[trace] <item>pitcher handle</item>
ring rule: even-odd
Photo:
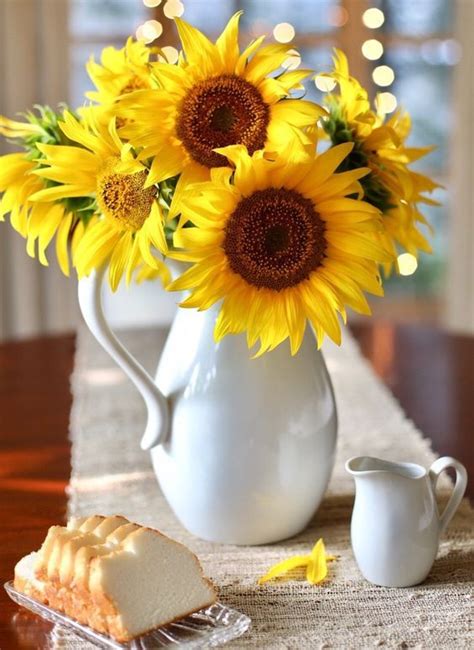
[[[168,433],[170,417],[169,406],[166,398],[158,388],[153,379],[137,360],[128,352],[112,331],[104,315],[102,303],[102,288],[105,266],[80,280],[78,286],[78,295],[81,312],[91,332],[100,344],[123,370],[132,381],[144,399],[147,408],[148,416],[146,428],[140,443],[143,450],[148,450],[164,441]]]
[[[464,495],[467,485],[467,472],[464,466],[458,461],[451,457],[441,457],[432,464],[429,471],[429,476],[434,490],[436,489],[436,485],[439,477],[442,472],[450,467],[454,468],[456,475],[456,479],[452,494],[444,511],[440,517],[440,534],[442,534],[452,518],[460,504]]]

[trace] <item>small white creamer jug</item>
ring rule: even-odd
[[[438,458],[427,471],[420,465],[409,463],[397,463],[364,456],[350,459],[346,464],[346,469],[355,479],[356,495],[351,524],[351,538],[353,551],[360,570],[366,579],[377,585],[392,587],[406,587],[418,584],[426,578],[434,562],[439,547],[439,539],[461,502],[467,485],[467,472],[463,465],[451,457]],[[456,471],[456,480],[452,495],[442,515],[438,511],[435,489],[440,473],[451,466]]]

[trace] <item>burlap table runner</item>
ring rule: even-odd
[[[367,648],[379,646],[391,648],[474,648],[473,578],[474,556],[473,548],[474,518],[468,503],[464,501],[442,541],[438,558],[427,581],[421,586],[404,589],[386,589],[368,584],[360,574],[351,553],[349,526],[354,490],[352,480],[344,471],[344,461],[352,455],[368,454],[395,460],[408,460],[429,466],[435,458],[429,443],[406,417],[398,404],[374,374],[347,331],[343,347],[326,346],[325,357],[334,384],[340,417],[340,433],[335,470],[325,499],[311,525],[299,536],[279,544],[257,547],[222,546],[196,539],[185,531],[174,517],[158,488],[148,454],[140,450],[139,443],[145,424],[145,411],[142,399],[131,384],[84,329],[78,335],[75,370],[72,379],[74,402],[71,419],[72,475],[69,490],[69,515],[121,513],[133,520],[156,527],[189,546],[200,558],[207,573],[219,587],[221,601],[249,615],[253,621],[251,631],[230,645],[234,647],[283,648]],[[339,556],[339,560],[331,565],[329,579],[322,586],[311,586],[303,581],[285,581],[258,587],[255,581],[269,566],[291,555],[306,553],[318,537],[323,537],[329,552]],[[122,333],[121,338],[132,352],[150,371],[154,370],[166,332],[146,330]],[[88,647],[71,636],[58,636],[57,643],[69,647]],[[440,491],[450,488],[446,478]]]

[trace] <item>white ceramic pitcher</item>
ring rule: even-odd
[[[409,463],[396,463],[365,456],[349,459],[346,464],[346,470],[354,477],[356,485],[356,496],[351,525],[351,536],[353,551],[360,569],[366,579],[378,585],[393,587],[405,587],[420,583],[427,577],[437,554],[440,536],[446,528],[462,500],[467,484],[467,472],[463,465],[451,457],[440,458],[433,463],[428,472],[420,465]],[[439,474],[449,468],[455,468],[456,480],[452,495],[442,515],[438,512],[435,490]]]
[[[93,273],[79,282],[79,301],[83,315],[92,333],[135,384],[145,400],[148,410],[148,423],[140,446],[151,452],[154,469],[163,492],[178,518],[190,532],[205,539],[222,543],[251,544],[271,543],[294,535],[306,527],[321,502],[333,467],[336,443],[337,419],[333,390],[322,355],[316,348],[313,335],[308,331],[297,355],[292,358],[288,347],[284,345],[258,359],[252,359],[243,335],[229,336],[217,344],[212,340],[216,311],[178,310],[163,351],[155,379],[127,352],[111,331],[104,317],[101,302],[102,273]]]

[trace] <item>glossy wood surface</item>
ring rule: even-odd
[[[0,344],[0,577],[2,584],[12,577],[15,563],[22,556],[39,547],[49,526],[64,521],[66,508],[66,488],[70,472],[70,450],[68,440],[68,427],[71,402],[69,379],[73,367],[74,337],[70,336]],[[436,452],[455,456],[463,462],[474,477],[474,462],[472,441],[474,418],[473,398],[474,372],[474,338],[450,335],[434,329],[377,323],[369,325],[353,326],[353,330],[364,352],[379,375],[400,401],[407,414],[432,441]],[[14,605],[0,587],[0,650],[13,650],[23,648],[40,649],[49,647],[51,626]],[[473,480],[468,493],[474,498]]]
[[[13,650],[17,648],[31,648],[40,649],[49,647],[48,636],[51,626],[16,606],[7,596],[2,585],[12,578],[13,567],[20,557],[39,547],[49,526],[64,520],[66,509],[66,488],[70,473],[70,448],[68,440],[68,429],[71,400],[69,380],[73,365],[74,339],[73,335],[59,338],[46,338],[23,342],[8,343],[0,346],[0,584],[0,650]]]

